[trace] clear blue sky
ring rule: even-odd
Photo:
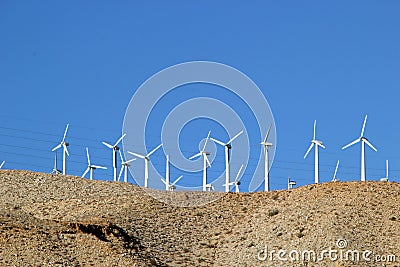
[[[400,126],[398,122],[400,90],[400,1],[255,1],[251,3],[233,3],[229,1],[145,1],[139,4],[134,1],[14,1],[2,0],[0,4],[0,160],[6,160],[6,169],[25,169],[47,172],[52,170],[53,156],[50,150],[59,142],[66,123],[70,123],[69,141],[70,147],[69,169],[71,174],[81,175],[86,166],[85,146],[89,146],[94,163],[107,165],[109,170],[96,172],[97,179],[111,179],[111,153],[99,142],[116,140],[121,132],[125,110],[136,89],[153,74],[171,65],[194,60],[216,61],[229,65],[245,73],[259,86],[268,100],[275,118],[278,140],[276,156],[271,172],[272,189],[285,189],[288,174],[301,185],[313,182],[313,157],[302,159],[311,139],[314,118],[318,120],[318,136],[328,148],[321,151],[321,181],[331,181],[337,159],[341,160],[338,176],[343,180],[355,180],[359,178],[360,146],[341,151],[341,147],[358,137],[365,114],[369,115],[365,136],[379,149],[378,154],[367,148],[367,179],[378,179],[385,175],[385,160],[389,158],[392,180],[400,181]],[[219,150],[212,172],[223,172],[223,151]],[[155,166],[163,172],[164,156],[161,152],[154,155]],[[197,141],[181,140],[187,150],[197,151]],[[149,136],[149,151],[160,139],[156,131]],[[192,133],[203,127],[193,124]],[[173,175],[180,175],[179,171],[173,170]]]

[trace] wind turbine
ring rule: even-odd
[[[117,141],[114,145],[112,145],[106,142],[102,142],[102,144],[103,144],[109,148],[112,149],[113,165],[113,172],[114,182],[117,181],[117,151],[121,150],[120,149],[118,146],[118,145],[122,140],[125,136],[126,134],[124,133]]]
[[[165,185],[167,191],[174,191],[176,189],[175,184],[183,177],[182,175],[176,179],[173,183],[170,183],[170,165],[169,167],[170,158],[168,154],[166,157],[166,176],[165,181],[162,177],[161,180]]]
[[[389,179],[389,162],[390,161],[386,160],[386,177],[380,179],[380,181],[385,181],[386,183]]]
[[[231,143],[238,137],[243,133],[243,130],[236,135],[232,138],[226,143],[223,143],[223,142],[213,138],[209,138],[213,141],[219,144],[220,145],[225,147],[225,156],[226,172],[225,170],[226,175],[225,188],[225,192],[229,192],[230,190],[229,186],[230,182],[230,149],[232,148]]]
[[[5,162],[4,160],[0,165],[0,169],[2,169],[3,165],[4,167]]]
[[[69,143],[65,141],[65,140],[69,126],[69,124],[67,124],[62,141],[61,140],[60,144],[53,148],[52,151],[55,151],[62,147],[63,147],[63,169],[62,174],[65,175],[66,175],[66,158],[67,154],[69,157],[69,153],[67,148],[69,145]]]
[[[121,150],[118,150],[120,156],[121,162],[121,170],[118,177],[118,181],[120,181],[121,176],[124,171],[124,182],[128,182],[128,167],[129,167],[131,162],[136,160],[136,158],[130,159],[132,160],[125,161],[122,154]]]
[[[146,155],[142,155],[137,153],[131,152],[128,151],[128,153],[140,158],[144,159],[145,161],[145,180],[144,187],[147,188],[148,186],[148,182],[149,176],[148,169],[150,158],[149,158],[154,152],[160,148],[163,144],[161,144],[159,145],[149,153]]]
[[[202,150],[198,151],[200,152],[189,158],[191,160],[198,157],[202,156],[203,158],[203,181],[202,188],[203,186],[203,191],[209,191],[213,190],[213,186],[211,184],[207,184],[207,164],[210,168],[211,166],[211,164],[207,156],[211,154],[210,153],[206,151],[205,151],[208,140],[211,133],[211,131],[209,131]]]
[[[55,155],[54,164],[53,169],[51,173],[52,174],[59,174],[63,173],[57,168],[58,159],[57,158],[57,152],[56,150]]]
[[[288,179],[288,189],[293,189],[293,186],[297,185],[296,184],[296,182],[290,179],[290,176]]]
[[[315,174],[314,181],[315,183],[319,183],[319,154],[318,149],[319,151],[319,146],[323,148],[325,148],[325,147],[322,142],[323,141],[316,140],[316,119],[314,122],[314,133],[312,141],[311,139],[311,144],[304,157],[304,159],[305,159],[314,146],[315,148],[315,165],[314,170]]]
[[[340,161],[338,159],[334,174],[332,181],[333,182],[337,182],[340,180],[336,177]]]
[[[263,146],[265,160],[264,161],[264,183],[265,189],[263,190],[267,192],[270,190],[269,181],[269,147],[273,146],[273,144],[269,142],[268,141],[267,143],[270,132],[270,131],[272,127],[272,123],[271,123],[269,128],[263,141],[263,142],[259,143]]]
[[[86,177],[85,176],[90,170],[90,180],[93,180],[93,171],[96,169],[107,169],[107,168],[102,166],[91,164],[89,153],[89,151],[87,147],[86,146],[87,158],[88,162],[88,166],[84,173],[83,173],[82,177]]]
[[[242,171],[244,165],[242,164],[240,168],[234,181],[229,183],[228,185],[228,189],[231,186],[235,186],[235,192],[238,193],[239,193],[239,186],[241,183],[239,180],[241,171]],[[226,186],[226,184],[222,185],[225,186]]]
[[[365,144],[366,144],[376,152],[377,152],[377,149],[369,142],[367,138],[364,137],[364,133],[367,120],[367,116],[366,114],[364,121],[360,137],[355,140],[342,148],[343,150],[359,142],[361,142],[361,181],[366,181],[366,169],[365,150]]]

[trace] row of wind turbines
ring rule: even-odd
[[[365,149],[365,145],[369,146],[369,147],[376,152],[378,151],[364,135],[368,116],[367,114],[364,119],[363,125],[362,127],[360,136],[353,141],[346,145],[342,147],[342,151],[358,143],[361,143],[361,162],[360,181],[366,181],[366,164]],[[312,141],[311,139],[311,144],[304,156],[304,160],[307,157],[313,148],[315,153],[314,159],[315,163],[314,170],[314,183],[320,183],[319,172],[319,147],[323,148],[327,148],[324,146],[322,141],[316,139],[316,119],[314,122],[314,133]],[[379,179],[382,181],[389,181],[389,163],[386,159],[386,177]],[[334,174],[332,181],[337,181],[340,180],[336,177],[340,161],[338,159],[336,166]],[[288,183],[288,188],[291,188],[295,182],[289,179]]]
[[[210,140],[224,147],[225,151],[225,182],[223,185],[225,188],[225,192],[230,192],[234,186],[235,192],[239,192],[240,179],[240,175],[243,169],[243,164],[240,168],[234,180],[232,182],[230,168],[232,144],[244,131],[239,132],[226,143],[210,136],[212,131],[209,131],[202,148],[198,153],[190,157],[190,160],[201,157],[203,158],[203,166],[202,191],[214,191],[214,186],[207,181],[207,169],[211,167],[211,163],[207,157],[211,154],[206,150],[207,144]],[[128,183],[128,170],[130,163],[137,158],[127,160],[123,157],[119,144],[127,134],[124,134],[112,145],[106,142],[101,143],[112,151],[113,177],[114,181],[121,181],[121,176],[124,175],[123,181]],[[358,143],[361,143],[361,181],[366,181],[366,169],[365,144],[377,152],[377,150],[364,135],[368,116],[366,114],[360,135],[357,139],[342,147],[342,151]],[[313,138],[309,147],[304,156],[305,160],[314,147],[314,183],[320,183],[319,170],[319,148],[326,148],[321,141],[316,138],[316,130],[317,122],[314,120],[314,131]],[[261,144],[264,153],[264,191],[270,191],[269,162],[269,148],[274,145],[268,141],[272,125],[271,124]],[[54,151],[63,148],[63,167],[62,171],[57,169],[57,154],[56,154],[54,166],[52,173],[62,174],[66,175],[66,160],[69,155],[68,148],[69,144],[66,140],[69,124],[67,124],[62,140],[59,144],[51,150]],[[144,187],[149,188],[149,170],[150,156],[164,145],[160,144],[148,153],[144,154],[128,151],[128,153],[136,157],[144,160],[145,167],[144,170]],[[160,180],[165,184],[165,190],[172,191],[176,189],[176,185],[184,176],[180,176],[171,183],[170,174],[170,156],[166,155],[166,176]],[[88,166],[81,177],[85,177],[89,173],[91,179],[93,179],[93,172],[97,169],[107,169],[107,167],[93,164],[91,163],[88,147],[86,151]],[[332,182],[340,180],[336,177],[338,170],[340,161],[337,162]],[[389,171],[388,161],[386,161],[386,177],[381,179],[381,181],[388,181]],[[289,178],[288,183],[288,189],[292,188],[297,183]],[[121,168],[118,175],[118,162],[117,164],[118,153],[121,161]]]
[[[239,192],[240,179],[240,175],[243,169],[243,164],[240,168],[234,180],[231,182],[230,175],[230,151],[232,148],[232,143],[244,132],[242,130],[227,142],[223,142],[215,138],[210,137],[211,132],[210,130],[206,138],[202,149],[196,154],[188,159],[194,159],[199,157],[203,157],[203,172],[202,191],[214,191],[214,186],[207,182],[207,168],[212,166],[208,158],[210,153],[205,150],[209,139],[225,148],[225,182],[223,185],[225,188],[225,192],[230,192],[233,186],[236,192]],[[128,168],[131,162],[137,159],[135,158],[125,160],[118,145],[127,134],[124,134],[112,145],[106,142],[101,143],[112,150],[113,176],[114,181],[120,181],[122,175],[124,172],[124,182],[128,182]],[[56,154],[52,173],[67,175],[66,166],[67,155],[69,156],[68,146],[70,145],[66,140],[67,133],[69,128],[69,124],[67,124],[63,137],[60,143],[51,150],[56,153],[58,149],[63,149],[62,171],[57,168],[58,159]],[[264,152],[265,160],[265,191],[269,191],[269,155],[268,148],[274,145],[267,141],[273,124],[271,124],[264,139],[261,143]],[[149,183],[149,170],[150,156],[158,150],[164,144],[160,144],[148,153],[145,155],[134,152],[128,151],[128,153],[136,157],[143,159],[145,164],[144,175],[144,187],[148,189]],[[178,177],[175,181],[171,183],[170,176],[170,156],[166,155],[166,178],[161,180],[165,185],[166,191],[173,191],[176,187],[175,185],[181,180],[183,176]],[[107,169],[107,167],[93,164],[90,159],[89,149],[86,146],[86,151],[88,166],[81,177],[85,177],[89,172],[89,177],[92,181],[95,169]],[[118,166],[117,162],[118,152],[121,160],[121,169],[118,176],[117,173]]]

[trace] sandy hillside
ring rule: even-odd
[[[53,175],[23,171],[1,171],[0,172],[0,266],[400,266],[400,183],[374,182],[328,183],[303,187],[287,191],[277,191],[266,193],[243,194],[229,193],[216,201],[201,207],[176,207],[157,201],[139,188],[130,184],[88,180],[76,177]],[[329,249],[332,257],[358,252],[366,254],[358,262],[351,259],[358,254],[348,254],[349,259],[342,258],[334,261],[329,258]],[[183,200],[198,193],[175,192],[171,197]],[[312,259],[313,250],[318,254],[317,259]],[[380,256],[386,262],[377,262]],[[322,261],[317,261],[322,254]],[[303,252],[306,260],[301,258]]]

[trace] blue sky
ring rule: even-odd
[[[368,114],[366,137],[379,149],[377,153],[367,149],[367,179],[378,179],[385,175],[385,160],[389,158],[392,180],[400,181],[400,170],[398,109],[400,77],[400,38],[398,32],[400,22],[398,1],[256,1],[252,3],[233,3],[229,1],[208,1],[195,2],[181,1],[146,1],[142,4],[131,1],[6,1],[0,1],[0,102],[0,160],[6,160],[6,169],[25,169],[47,172],[52,171],[53,155],[50,150],[60,141],[66,122],[70,123],[69,140],[70,144],[69,173],[80,176],[86,167],[85,147],[89,146],[94,163],[108,165],[109,170],[95,172],[96,179],[111,179],[111,154],[100,141],[112,142],[120,137],[125,111],[131,98],[139,86],[152,75],[171,65],[194,60],[214,61],[229,65],[243,72],[255,82],[267,98],[275,118],[278,141],[275,160],[271,172],[271,189],[284,189],[289,175],[300,185],[313,183],[313,158],[302,159],[311,139],[314,119],[318,120],[318,136],[328,147],[320,152],[321,181],[331,181],[337,159],[341,160],[338,176],[343,180],[356,180],[359,176],[360,146],[341,151],[341,147],[356,138],[360,133],[364,115]],[[208,132],[209,125],[201,126],[201,121],[187,126],[185,138],[180,141],[187,151],[197,152],[199,138]],[[223,173],[223,151],[219,147],[211,175]],[[150,150],[160,141],[156,125],[146,141]],[[156,168],[164,172],[164,154],[159,150],[152,159]],[[179,170],[173,169],[173,176],[180,176]],[[250,178],[248,170],[242,179]],[[250,140],[252,145],[257,145],[258,140]]]

